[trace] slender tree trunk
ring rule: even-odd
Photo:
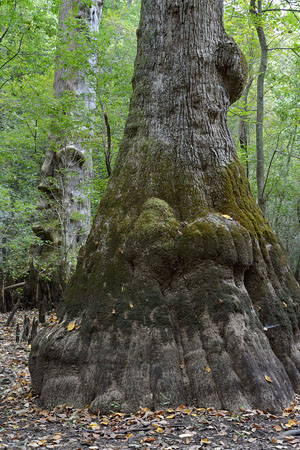
[[[57,286],[71,275],[78,249],[86,239],[90,226],[90,202],[88,194],[88,185],[91,169],[91,155],[83,142],[78,129],[73,129],[71,133],[64,134],[64,130],[59,125],[59,121],[63,119],[63,115],[53,120],[53,127],[41,172],[42,178],[39,188],[42,194],[39,208],[44,214],[44,222],[33,225],[34,232],[44,241],[44,246],[34,249],[33,253],[34,257],[39,256],[41,267],[47,262],[60,268],[54,273],[50,274]],[[72,101],[72,105],[66,113],[72,120],[83,118],[80,109],[85,104],[85,114],[92,113],[95,109],[96,95],[93,87],[88,77],[88,71],[96,71],[96,56],[92,54],[88,60],[89,67],[85,69],[77,66],[76,57],[74,57],[74,67],[64,61],[65,53],[58,47],[58,57],[54,80],[54,91],[57,98],[65,102]],[[59,27],[62,45],[65,52],[76,53],[85,35],[98,31],[102,12],[103,0],[92,0],[89,5],[81,0],[63,0],[59,18]]]
[[[300,355],[296,340],[300,299],[300,290],[286,262],[282,246],[263,217],[251,194],[245,172],[237,160],[233,141],[227,126],[227,109],[242,93],[246,79],[246,63],[240,51],[232,39],[226,35],[223,25],[223,1],[143,0],[138,35],[138,45],[130,110],[118,159],[86,244],[81,250],[76,271],[67,293],[67,299],[60,312],[61,321],[52,328],[42,330],[34,341],[29,362],[34,392],[40,395],[41,404],[48,406],[68,402],[78,405],[90,404],[93,410],[109,411],[117,403],[122,411],[134,410],[142,405],[152,408],[189,404],[236,409],[242,407],[278,410],[289,403],[300,386]],[[68,332],[69,320],[74,320],[77,326]]]
[[[240,146],[244,154],[245,159],[246,171],[247,178],[249,178],[249,157],[248,148],[249,142],[248,144],[249,138],[249,129],[248,106],[248,97],[251,86],[253,81],[253,77],[251,76],[248,81],[243,94],[243,101],[244,105],[243,107],[244,117],[240,118],[239,131],[239,138]]]
[[[250,0],[250,11],[254,18],[254,22],[259,40],[261,53],[259,72],[257,82],[257,106],[256,129],[256,149],[257,161],[256,172],[258,195],[258,203],[265,217],[266,214],[265,180],[264,170],[265,166],[264,161],[264,138],[263,133],[264,111],[264,82],[267,69],[268,55],[268,48],[264,29],[261,23],[262,21],[262,0]]]

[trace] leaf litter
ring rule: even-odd
[[[141,408],[133,414],[126,414],[113,410],[107,415],[90,413],[89,408],[76,409],[71,405],[60,405],[48,411],[39,407],[31,392],[30,377],[28,367],[28,358],[30,347],[26,342],[15,342],[15,325],[9,328],[5,324],[9,314],[0,314],[0,449],[17,450],[42,449],[87,450],[123,450],[138,449],[142,450],[155,449],[165,450],[234,449],[300,449],[300,397],[279,415],[274,415],[264,411],[255,410],[251,411],[241,409],[238,413],[206,407],[200,408],[184,405],[180,405],[174,409],[167,406],[158,411],[152,411],[148,408]],[[14,320],[21,326],[25,313],[19,310]],[[54,313],[47,319],[50,324],[56,322],[56,317]],[[36,311],[26,312],[26,316],[38,316]],[[70,323],[68,327],[70,332],[75,328],[76,324]]]

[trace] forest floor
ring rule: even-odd
[[[267,412],[242,410],[238,413],[210,408],[195,408],[181,405],[174,410],[151,411],[146,408],[142,408],[134,414],[113,413],[108,416],[90,414],[88,408],[76,409],[69,405],[61,405],[49,411],[40,408],[31,393],[28,360],[30,348],[26,342],[16,342],[16,324],[22,325],[25,313],[21,311],[16,314],[13,327],[6,327],[8,314],[0,314],[0,449],[17,450],[33,449],[96,450],[150,449],[173,450],[226,449],[258,449],[262,450],[300,448],[300,436],[294,436],[300,429],[300,402],[299,398],[279,415],[273,415]],[[37,311],[31,311],[26,313],[32,319]]]

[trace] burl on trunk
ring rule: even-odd
[[[38,394],[43,405],[49,407],[66,401],[78,406],[90,404],[92,409],[106,411],[118,408],[126,412],[144,406],[155,408],[185,404],[232,409],[253,407],[275,411],[287,405],[300,386],[300,356],[297,342],[300,290],[287,264],[282,246],[266,222],[252,197],[244,171],[237,160],[234,145],[226,123],[227,107],[241,95],[246,78],[246,65],[240,50],[223,29],[223,0],[143,0],[130,111],[116,167],[106,193],[102,200],[87,243],[81,251],[76,272],[61,311],[61,322],[40,332],[32,346],[30,365],[34,392]],[[67,326],[71,319],[77,323],[75,329],[68,331]]]

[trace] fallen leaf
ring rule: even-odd
[[[67,327],[68,332],[69,331],[71,331],[76,327],[76,323],[73,321],[69,323]]]
[[[129,304],[130,308],[133,308],[133,304],[131,303]]]
[[[299,424],[296,420],[292,419],[291,420],[290,419],[286,425],[286,427],[290,428],[294,426],[298,426]]]
[[[155,438],[153,437],[147,437],[142,441],[149,443],[155,441]]]
[[[205,367],[205,371],[208,373],[212,372],[211,371],[211,369],[208,365]]]
[[[160,427],[157,427],[155,431],[158,433],[164,433],[164,429]]]
[[[100,425],[96,423],[93,422],[89,424],[88,427],[88,428],[92,430],[96,430],[100,429]]]
[[[226,214],[222,214],[222,218],[223,217],[229,220],[233,220],[234,219],[230,216]]]
[[[287,303],[283,302],[282,302],[284,307],[287,308],[288,307]]]
[[[270,383],[272,383],[272,379],[267,375],[264,375],[265,380]]]
[[[211,441],[209,439],[205,438],[203,439],[201,439],[201,444],[207,445],[211,443]]]
[[[52,440],[57,441],[57,440],[61,440],[62,438],[62,437],[61,433],[59,433],[55,434],[52,438]]]
[[[110,423],[108,419],[102,419],[101,422],[101,424],[105,426],[109,425],[109,423]]]
[[[276,425],[275,424],[274,429],[278,432],[282,431],[282,427],[280,425]]]
[[[297,406],[295,409],[295,406],[296,405],[292,404],[290,406],[284,409],[284,412],[288,412],[287,413],[295,411],[293,410],[296,409],[297,409]]]

